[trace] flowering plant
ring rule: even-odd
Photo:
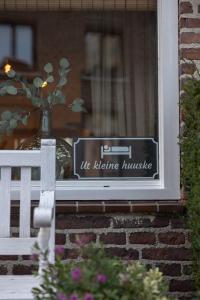
[[[43,273],[43,283],[38,287],[33,289],[34,299],[41,300],[124,300],[167,300],[166,294],[167,290],[166,285],[162,277],[162,275],[157,268],[148,270],[139,262],[125,262],[117,258],[110,258],[106,256],[103,247],[97,248],[90,244],[89,246],[81,248],[81,254],[85,259],[80,261],[64,263],[62,260],[62,256],[64,253],[64,248],[60,247],[56,248],[56,257],[55,264],[48,264],[48,266]]]

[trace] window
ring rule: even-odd
[[[6,61],[8,59],[14,59],[18,61],[26,64],[31,65],[33,64],[33,35],[32,28],[31,26],[23,25],[0,24],[0,40],[2,41],[0,45],[0,65],[3,65]]]
[[[118,0],[106,1],[100,0],[86,1],[79,1],[59,2],[58,11],[48,11],[43,7],[36,13],[30,10],[25,14],[19,11],[14,14],[8,11],[4,19],[8,16],[19,19],[26,23],[28,19],[37,25],[37,40],[36,44],[39,72],[48,61],[54,64],[64,55],[70,60],[71,68],[68,85],[65,91],[68,97],[69,104],[75,96],[83,98],[88,112],[75,114],[69,111],[68,107],[56,107],[53,112],[53,136],[62,137],[68,144],[69,157],[62,166],[62,175],[57,177],[57,199],[66,200],[97,199],[101,200],[108,199],[143,199],[147,200],[156,199],[176,199],[180,197],[179,176],[179,162],[178,133],[179,123],[178,100],[178,0],[146,0],[140,1]],[[23,140],[37,132],[39,115],[35,114],[32,118],[27,128],[19,128],[14,135],[5,142],[4,148],[16,148]],[[0,110],[13,103],[0,99]],[[15,183],[13,197],[17,198],[17,183]],[[33,199],[37,193],[37,181],[34,185]],[[54,2],[49,1],[48,10]]]

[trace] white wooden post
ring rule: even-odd
[[[49,253],[48,259],[52,264],[54,261],[54,256],[55,234],[55,171],[56,153],[55,140],[42,140],[41,143],[41,192],[40,203],[39,207],[35,209],[34,214],[34,224],[36,227],[40,227],[38,238],[38,242],[40,249],[44,254],[48,249]],[[41,275],[47,263],[44,258],[42,253],[40,260],[39,274]]]

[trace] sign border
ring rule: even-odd
[[[122,179],[131,180],[135,180],[146,179],[148,180],[155,179],[155,176],[159,174],[158,166],[159,162],[158,146],[158,142],[153,138],[118,138],[100,137],[101,138],[95,137],[97,138],[76,138],[78,139],[74,142],[73,143],[74,147],[73,148],[73,160],[74,172],[74,176],[78,176],[78,180],[94,180],[92,179],[99,180],[106,180],[104,179],[113,180],[124,180]],[[76,162],[74,158],[76,157],[76,146],[74,146],[80,142],[79,141],[83,140],[151,140],[155,145],[156,143],[156,152],[157,166],[156,173],[154,173],[152,177],[111,177],[107,176],[101,177],[82,177],[77,173],[76,172]]]

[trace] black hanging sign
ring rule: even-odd
[[[154,179],[158,178],[158,142],[153,138],[79,138],[73,142],[74,175],[79,179],[117,179],[121,178],[126,179]]]

